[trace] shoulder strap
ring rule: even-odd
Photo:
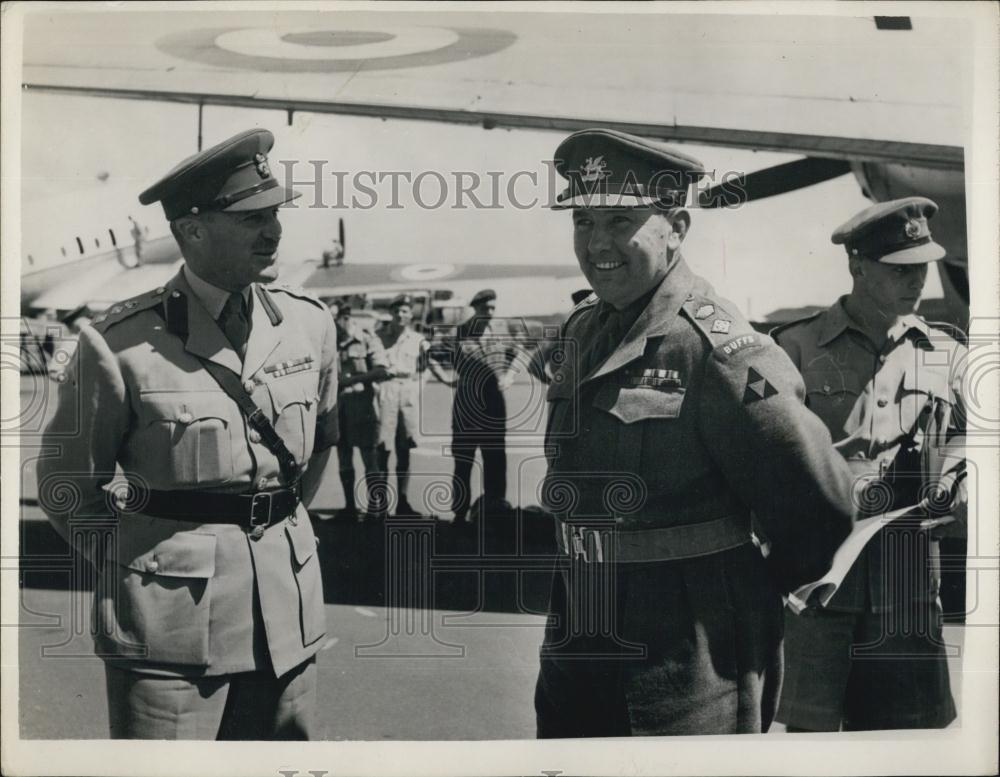
[[[290,487],[295,487],[301,473],[301,467],[274,428],[270,420],[245,391],[238,377],[226,367],[201,358],[205,368],[227,395],[237,403],[247,418],[248,424],[261,436],[261,441],[277,458],[282,474]]]

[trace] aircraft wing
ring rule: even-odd
[[[367,289],[377,293],[386,293],[411,289],[451,287],[458,283],[477,283],[487,288],[491,281],[504,281],[557,280],[569,278],[583,279],[577,264],[505,264],[483,263],[468,264],[436,263],[348,263],[323,267],[309,261],[282,274],[295,279],[294,284],[308,288]]]
[[[178,259],[172,263],[141,265],[131,269],[126,269],[110,261],[101,261],[83,275],[73,275],[64,282],[50,285],[31,301],[31,308],[70,311],[85,303],[96,310],[138,295],[165,283],[178,272],[182,260]]]
[[[476,11],[166,11],[104,10],[82,14],[47,7],[39,12],[26,8],[23,81],[27,89],[129,98],[464,123],[567,131],[598,125],[679,142],[798,153],[821,159],[907,164],[956,170],[963,167],[963,93],[955,85],[971,82],[970,56],[962,44],[969,20],[937,18],[758,15],[688,15],[640,10],[636,13]]]

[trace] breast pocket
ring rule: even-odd
[[[598,391],[594,401],[594,406],[609,413],[625,424],[632,424],[642,421],[650,421],[674,419],[680,415],[685,394],[682,388],[661,389],[648,387],[623,387],[607,384]]]
[[[273,422],[276,431],[298,463],[304,464],[311,455],[315,433],[319,382],[319,371],[311,370],[280,377],[267,385],[273,405]]]
[[[683,448],[683,432],[678,421],[682,411],[685,394],[683,388],[624,387],[607,382],[598,391],[593,402],[594,407],[605,412],[607,420],[599,425],[609,430],[602,435],[595,420],[595,429],[600,437],[604,438],[603,446],[604,455],[614,455],[609,461],[614,470],[637,474],[644,480],[646,489],[659,489],[671,476],[672,462]],[[636,494],[637,504],[646,498]]]
[[[828,369],[824,370],[807,370],[803,375],[806,391],[806,404],[827,426],[835,441],[844,436],[846,422],[857,404],[863,388],[858,374],[852,370],[840,369]]]
[[[141,392],[137,412],[139,423],[136,445],[143,455],[140,460],[149,465],[149,473],[156,481],[164,481],[164,487],[217,485],[229,482],[233,477],[233,444],[230,426],[235,405],[222,391],[185,392],[148,390]]]
[[[951,403],[952,396],[948,380],[948,376],[945,372],[925,367],[921,368],[909,367],[904,374],[897,399],[899,410],[900,431],[907,434],[918,426],[923,430],[929,417],[928,415],[921,415],[930,397]]]

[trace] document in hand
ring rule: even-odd
[[[811,605],[826,606],[867,544],[878,531],[895,520],[906,517],[913,518],[926,513],[930,507],[930,499],[924,499],[920,503],[881,515],[874,516],[857,521],[854,525],[851,533],[835,554],[831,568],[828,573],[818,580],[800,587],[794,592],[789,594],[788,605],[797,615]],[[950,516],[926,518],[920,524],[920,529],[930,529],[954,521]]]
[[[941,515],[955,500],[966,474],[964,449],[949,442],[947,436],[950,419],[950,406],[931,397],[928,403],[930,412],[922,449],[922,493],[928,494],[916,504],[887,513],[862,519],[855,522],[851,533],[836,552],[829,572],[818,580],[801,587],[789,595],[788,605],[797,615],[811,605],[826,606],[867,544],[880,529],[899,518],[917,518],[927,515],[920,523],[920,529],[929,530],[956,521],[952,515]]]

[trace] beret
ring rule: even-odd
[[[497,296],[493,289],[485,289],[476,293],[470,301],[470,306],[475,306],[486,301],[495,300]]]

